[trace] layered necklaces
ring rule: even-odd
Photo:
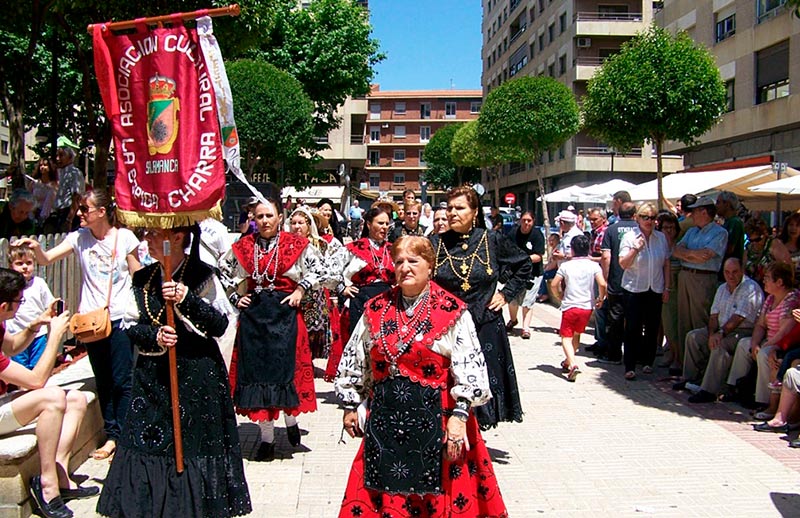
[[[260,238],[256,238],[254,245],[254,267],[252,277],[256,285],[254,290],[257,294],[266,289],[272,292],[275,288],[275,281],[278,274],[279,252],[279,246],[280,232],[271,240],[263,250],[259,243]],[[263,256],[267,256],[267,260],[263,272],[259,272],[259,265]],[[266,287],[264,285],[264,280],[268,283]],[[269,251],[274,251],[271,255]]]
[[[369,247],[372,257],[374,267],[380,276],[386,269],[385,263],[387,258],[387,253],[388,247],[384,246],[382,247],[382,251],[380,257],[376,254],[375,250],[380,248],[383,243],[379,244],[368,237],[369,243]]]
[[[414,341],[422,342],[424,335],[423,331],[430,319],[431,313],[431,307],[429,303],[430,291],[428,287],[413,303],[403,310],[404,298],[399,290],[395,304],[387,304],[383,310],[380,319],[381,329],[388,327],[384,325],[387,321],[387,315],[392,307],[396,307],[397,323],[397,342],[393,353],[385,337],[390,333],[381,332],[379,337],[381,350],[390,363],[389,368],[389,377],[394,377],[400,373],[397,361],[410,347]]]
[[[143,297],[145,310],[152,323],[157,326],[165,325],[159,320],[163,314],[167,303],[162,304],[157,314],[153,315],[150,308],[149,299],[150,288],[157,272],[161,270],[159,266],[158,268],[154,268],[148,280],[143,287],[144,293]],[[186,268],[187,261],[185,258],[179,269],[177,277],[173,274],[173,278],[178,283],[180,283]]]
[[[451,269],[456,277],[462,281],[460,287],[465,292],[469,291],[471,287],[469,280],[471,274],[476,260],[485,267],[486,274],[490,276],[494,273],[490,265],[490,258],[488,240],[488,232],[484,232],[473,253],[462,257],[452,255],[444,244],[444,239],[439,239],[436,256],[436,262],[434,272],[434,277],[437,273],[439,268],[446,263],[449,264]],[[468,250],[468,243],[464,242],[461,246],[462,251]],[[479,253],[482,247],[485,253],[485,258],[480,256]],[[466,234],[462,238],[469,239],[470,234]],[[458,261],[460,265],[455,265]]]

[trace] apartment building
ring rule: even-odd
[[[538,76],[546,74],[562,82],[573,91],[578,101],[586,94],[586,84],[605,59],[619,51],[622,44],[647,27],[653,20],[653,2],[644,0],[483,0],[482,82],[484,94],[518,75]],[[580,132],[557,150],[546,154],[542,158],[546,192],[573,185],[587,185],[617,178],[639,183],[652,179],[656,170],[655,151],[652,146],[645,144],[624,154]],[[510,164],[502,170],[499,181],[502,194],[513,192],[521,206],[533,208],[538,194],[533,164]],[[664,161],[664,172],[673,172],[682,168],[682,159],[678,156],[668,156]]]
[[[728,92],[728,106],[721,122],[700,138],[700,145],[688,148],[680,143],[671,143],[667,150],[684,154],[686,166],[695,167],[734,161],[784,162],[794,167],[800,165],[800,43],[800,23],[784,5],[786,0],[715,0],[711,2],[696,2],[688,0],[664,1],[663,9],[654,17],[658,24],[672,30],[686,30],[694,40],[707,46],[714,55]]]
[[[364,99],[349,99],[338,113],[343,121],[342,126],[328,135],[326,142],[330,148],[321,153],[324,160],[317,168],[333,172],[341,163],[350,174],[351,185],[367,193],[384,193],[390,196],[399,197],[404,189],[412,189],[420,194],[425,171],[424,148],[436,131],[446,125],[477,119],[483,99],[480,90],[449,90],[381,91],[378,85],[374,85],[370,94]],[[429,195],[437,194],[433,190],[428,190]]]

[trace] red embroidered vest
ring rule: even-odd
[[[284,275],[297,261],[305,248],[309,245],[308,239],[297,235],[280,231],[279,236],[279,244],[273,250],[259,258],[258,272],[264,272],[277,251],[278,257],[277,275],[274,284],[276,291],[291,292],[296,288],[297,283]],[[252,277],[254,266],[254,255],[258,234],[249,234],[233,244],[232,249],[238,261],[249,275],[248,282],[248,292],[253,290],[257,286]],[[271,275],[273,266],[270,266],[269,274]],[[266,288],[266,279],[262,287]]]
[[[394,284],[394,266],[391,257],[390,249],[391,244],[386,240],[377,250],[373,249],[368,238],[362,238],[347,245],[347,249],[354,255],[366,263],[366,266],[352,277],[353,284],[357,286],[363,286],[378,281],[385,282],[389,284]]]

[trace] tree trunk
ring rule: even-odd
[[[663,180],[662,155],[662,138],[655,139],[657,159],[657,193],[658,197],[657,202],[657,207],[660,212],[664,207]]]
[[[460,166],[456,166],[456,185],[459,186],[463,185],[462,172],[462,167]]]
[[[494,177],[494,207],[500,207],[499,180],[499,175],[500,167],[495,166],[493,171]]]
[[[24,106],[24,101],[21,94],[15,96],[20,102],[19,106],[10,105],[9,130],[9,144],[10,164],[8,172],[12,177],[12,189],[25,188],[24,178],[25,170],[25,144],[23,118],[22,106]]]
[[[545,241],[550,234],[550,228],[549,215],[541,169],[538,159],[534,163],[534,169],[541,198],[543,219]]]

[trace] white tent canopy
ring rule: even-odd
[[[546,194],[546,201],[556,203],[569,203],[604,204],[611,200],[613,194],[621,190],[629,190],[637,186],[636,185],[619,179],[614,179],[607,182],[581,187],[575,185]],[[542,201],[540,196],[537,201]]]
[[[307,203],[314,203],[323,198],[327,198],[336,203],[341,200],[344,187],[336,185],[320,185],[309,187],[303,190],[298,190],[293,187],[284,187],[281,192],[282,199],[286,199],[290,194],[295,201],[299,198],[303,199]]]
[[[684,195],[689,193],[697,195],[711,194],[723,190],[732,191],[745,201],[749,199],[763,200],[771,196],[750,191],[749,187],[764,183],[775,178],[776,174],[770,165],[721,170],[703,171],[671,174],[663,177],[663,194],[666,199],[677,199]],[[657,199],[657,181],[653,180],[640,185],[630,191],[631,197],[634,201],[652,201]],[[800,172],[788,167],[784,174],[788,176],[797,176]]]
[[[749,188],[750,191],[760,193],[796,194],[800,194],[800,176],[793,176],[755,186]]]

